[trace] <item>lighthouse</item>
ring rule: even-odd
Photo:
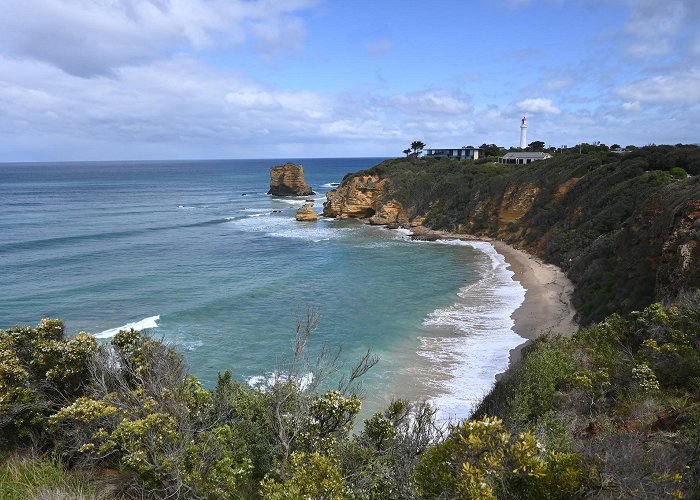
[[[521,123],[520,130],[521,128],[520,137],[520,148],[524,150],[527,146],[527,120],[525,116],[523,116]]]

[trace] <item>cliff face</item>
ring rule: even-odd
[[[323,215],[327,217],[336,217],[341,219],[354,218],[368,218],[373,216],[381,210],[387,195],[386,191],[389,181],[388,179],[381,179],[377,176],[357,176],[345,181],[339,187],[328,192],[326,196],[327,200],[324,204]]]
[[[665,296],[671,296],[679,290],[691,288],[700,284],[700,200],[696,199],[688,202],[678,208],[669,227],[666,235],[662,238],[661,251],[656,278],[656,288]]]
[[[306,182],[304,178],[303,166],[291,163],[275,166],[270,171],[270,188],[267,194],[278,196],[306,196],[315,194]]]
[[[346,180],[335,190],[328,193],[323,215],[343,218],[354,217],[368,218],[370,223],[413,226],[421,223],[430,228],[501,239],[562,268],[576,286],[573,302],[584,325],[614,312],[624,312],[641,309],[654,300],[672,300],[683,291],[700,287],[700,176],[677,181],[662,171],[654,171],[648,158],[641,156],[570,155],[527,166],[512,167],[420,159],[390,160]]]

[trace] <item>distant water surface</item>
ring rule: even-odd
[[[229,369],[245,381],[269,374],[290,351],[296,313],[312,305],[322,316],[316,338],[343,349],[342,361],[350,362],[370,348],[382,361],[365,380],[367,406],[376,411],[394,397],[433,398],[445,415],[464,416],[507,364],[508,350],[523,341],[511,331],[510,313],[521,303],[525,290],[512,280],[503,260],[488,244],[432,244],[407,241],[404,233],[367,226],[355,221],[320,220],[316,223],[295,222],[293,215],[304,199],[268,197],[269,168],[286,160],[234,160],[226,161],[92,162],[40,164],[0,164],[0,329],[16,324],[35,324],[43,317],[63,318],[71,334],[83,330],[107,339],[123,327],[150,328],[151,334],[176,344],[197,375],[211,387],[218,372]],[[316,192],[314,207],[320,213],[326,192],[347,173],[370,167],[382,160],[377,158],[295,159],[304,165],[307,181]]]

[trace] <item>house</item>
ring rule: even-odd
[[[446,157],[460,160],[465,159],[470,159],[477,160],[483,154],[483,150],[479,148],[467,147],[461,147],[463,148],[433,149],[425,149],[425,156],[436,158]]]
[[[504,164],[526,164],[547,159],[552,157],[552,155],[548,153],[540,152],[510,152],[499,158],[498,162]]]

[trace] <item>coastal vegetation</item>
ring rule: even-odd
[[[201,386],[174,348],[133,330],[119,332],[109,343],[100,345],[86,333],[68,339],[59,320],[43,320],[36,328],[18,327],[0,331],[0,434],[6,455],[0,471],[0,499],[57,494],[72,498],[340,498],[679,498],[700,495],[700,466],[696,459],[700,444],[700,303],[697,294],[688,294],[669,309],[657,303],[624,318],[615,314],[569,338],[543,336],[524,349],[522,362],[506,373],[469,419],[446,427],[439,424],[430,405],[396,401],[352,429],[361,406],[355,383],[376,361],[368,354],[332,388],[328,383],[335,356],[323,347],[310,357],[313,323],[300,323],[292,356],[269,383],[254,387],[235,380],[230,372],[222,373],[212,391]]]
[[[120,331],[106,344],[83,332],[69,338],[60,320],[44,319],[36,327],[18,326],[0,332],[0,498],[199,498],[344,499],[689,498],[700,497],[700,309],[698,252],[700,237],[700,147],[650,146],[622,155],[596,149],[586,154],[568,153],[526,166],[412,157],[384,162],[369,170],[347,176],[344,184],[364,175],[378,181],[354,183],[397,203],[410,221],[420,220],[431,228],[500,238],[560,266],[577,285],[574,300],[583,327],[571,337],[541,336],[523,349],[521,361],[508,368],[469,419],[442,426],[430,404],[398,400],[361,422],[359,380],[378,362],[368,351],[343,377],[335,350],[314,340],[318,315],[310,310],[295,323],[291,354],[266,381],[252,387],[229,372],[221,373],[214,388],[203,387],[174,347],[135,330]]]

